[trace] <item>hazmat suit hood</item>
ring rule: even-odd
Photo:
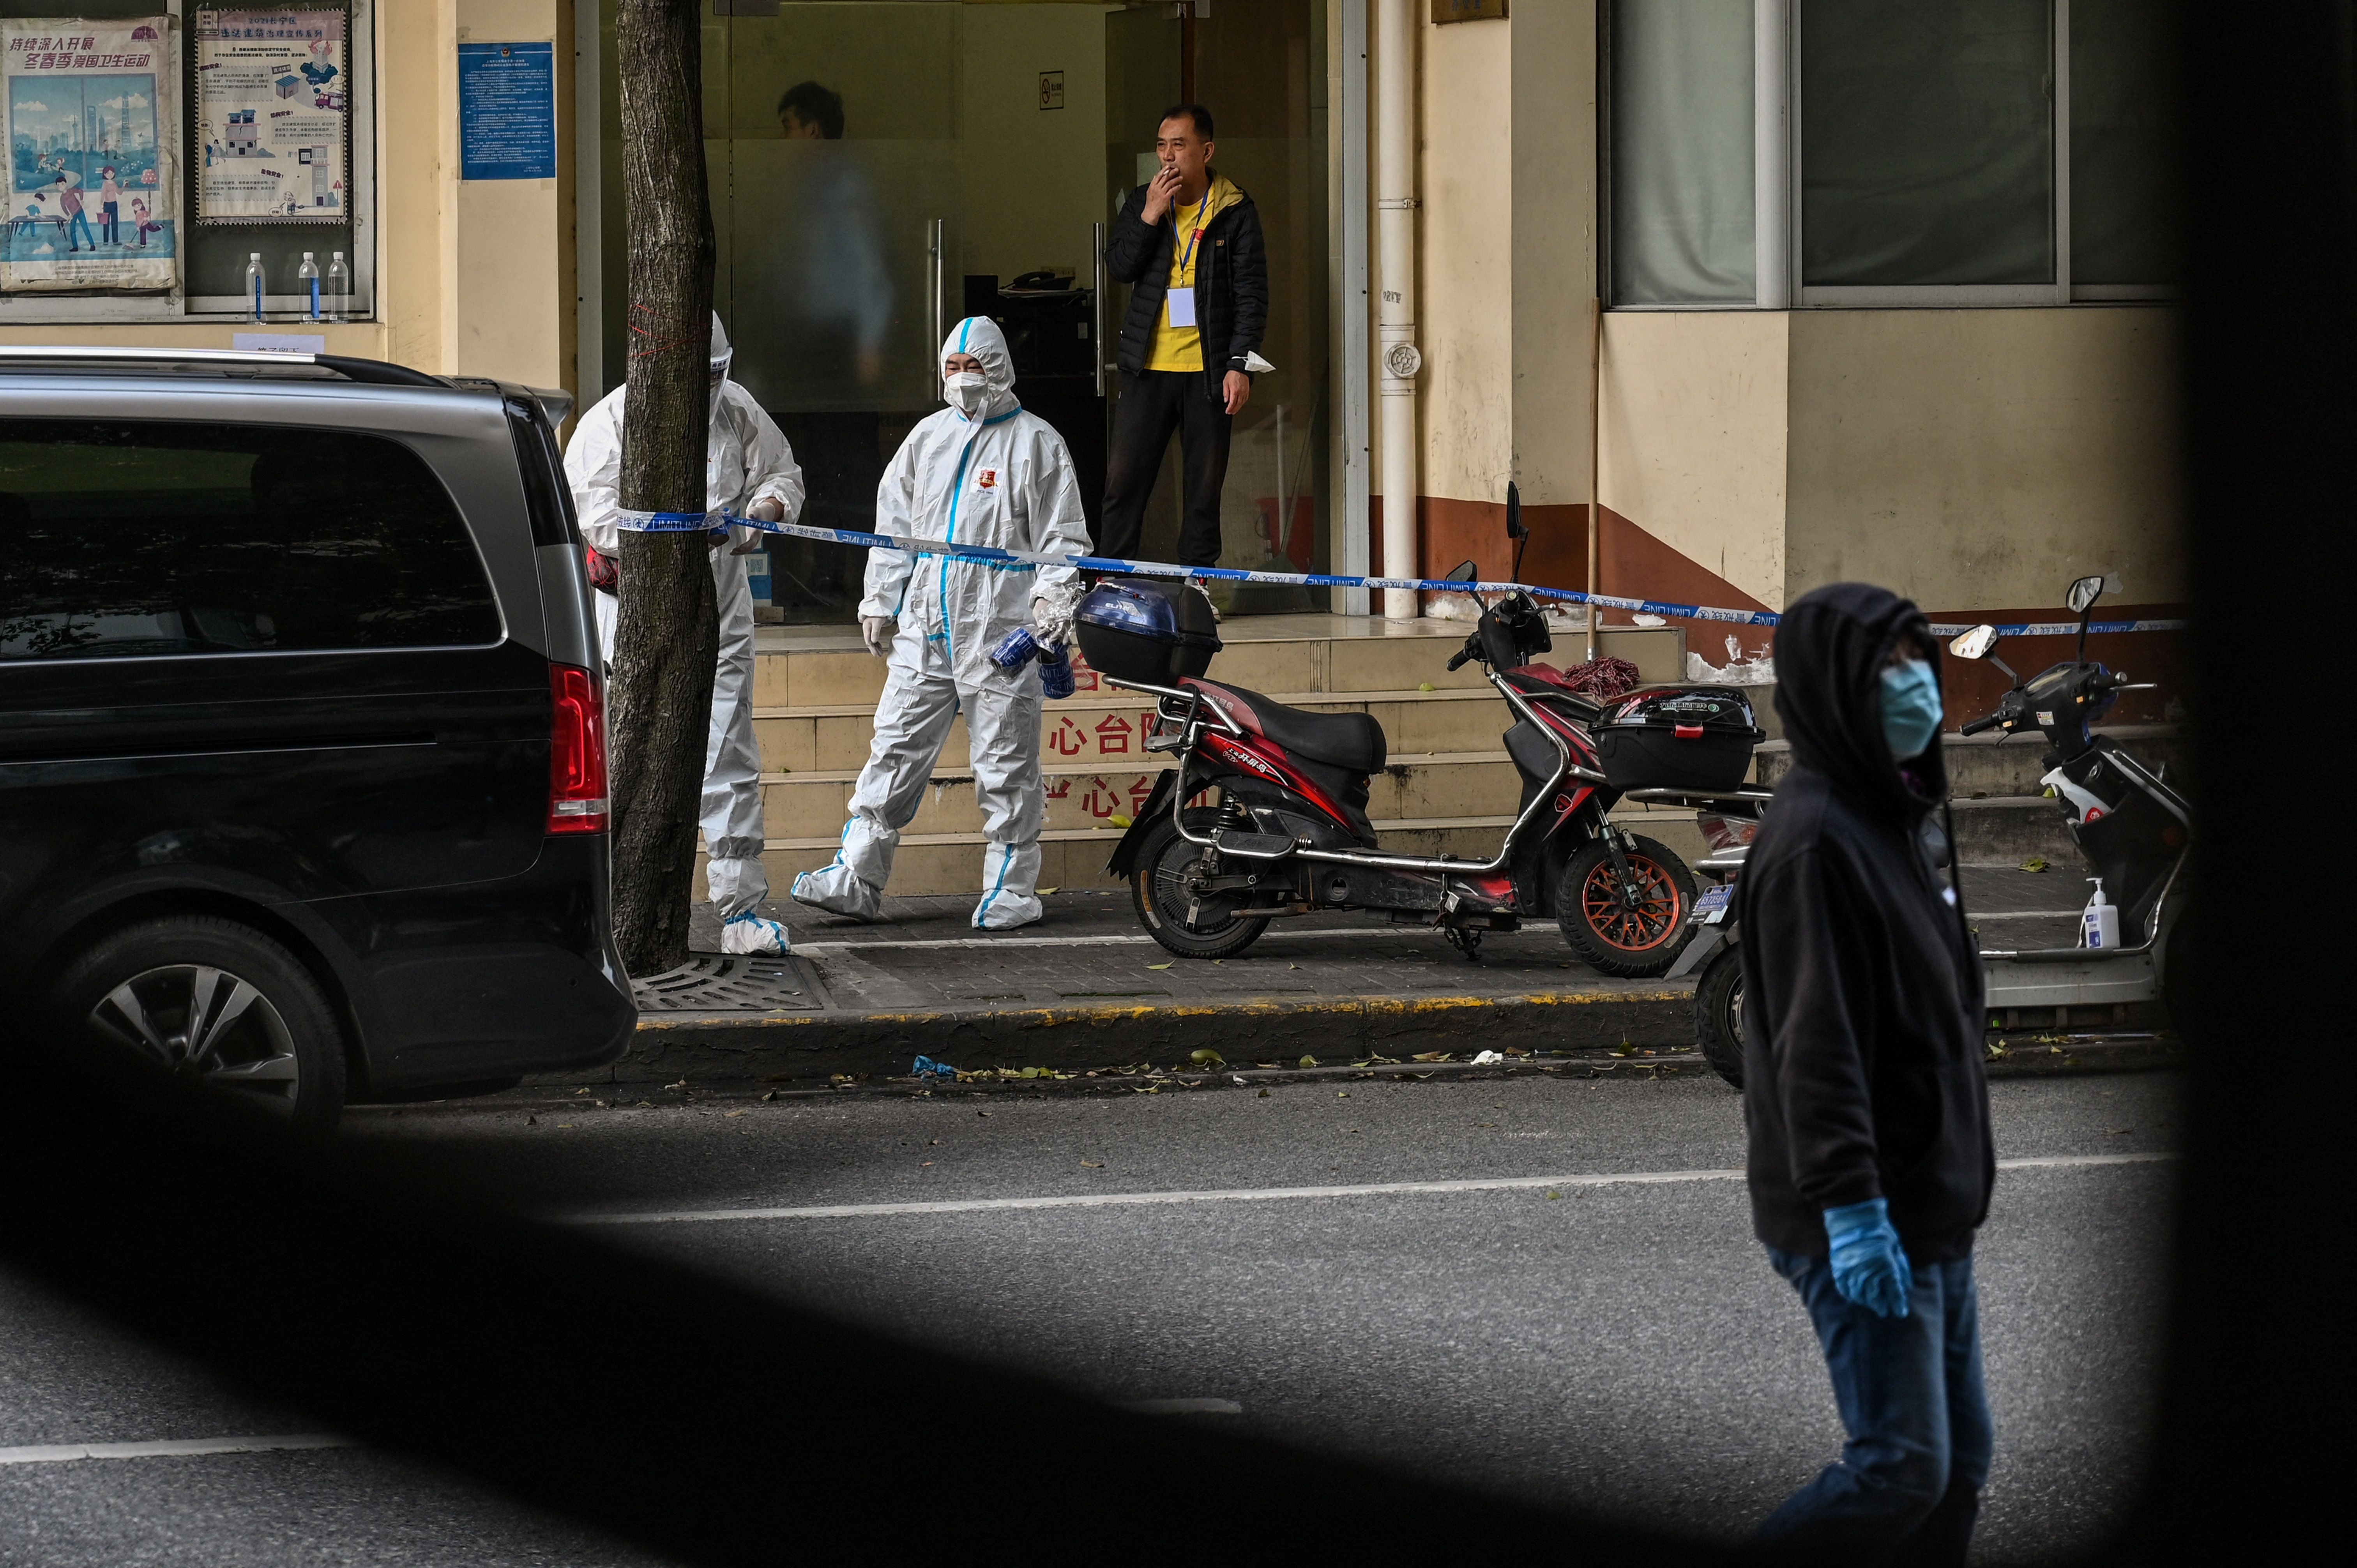
[[[1774,651],[1778,676],[1775,703],[1796,764],[1818,773],[1859,811],[1881,820],[1910,825],[1948,793],[1941,739],[1936,736],[1925,752],[1901,762],[1893,759],[1881,723],[1881,670],[1890,651],[1910,629],[1934,649],[1930,662],[1937,680],[1942,661],[1923,615],[1914,603],[1873,585],[1848,583],[1823,586],[1803,596],[1786,611],[1777,630]]]
[[[710,338],[710,380],[708,420],[717,420],[724,391],[733,361],[733,349],[723,323],[716,311],[712,317]]]
[[[969,354],[982,361],[989,399],[982,418],[997,419],[1021,406],[1013,392],[1016,377],[1006,342],[997,324],[987,317],[972,317],[954,324],[936,358],[937,373],[952,354]],[[945,374],[939,377],[943,401],[954,406]]]

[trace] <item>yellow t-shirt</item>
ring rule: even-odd
[[[1202,371],[1204,368],[1200,326],[1173,326],[1169,298],[1183,292],[1191,297],[1200,257],[1200,233],[1220,212],[1242,199],[1242,193],[1223,177],[1214,176],[1200,203],[1174,209],[1178,238],[1167,280],[1166,300],[1150,342],[1146,369],[1159,371]]]

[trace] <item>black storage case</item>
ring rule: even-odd
[[[1730,790],[1745,780],[1755,747],[1765,736],[1755,725],[1753,710],[1740,691],[1724,687],[1668,687],[1642,689],[1614,701],[1594,731],[1600,767],[1614,789],[1659,789],[1706,790]]]
[[[1173,605],[1178,630],[1172,639],[1077,620],[1074,629],[1084,659],[1091,668],[1113,679],[1168,687],[1183,677],[1207,674],[1212,656],[1224,646],[1216,632],[1217,619],[1209,597],[1192,585],[1148,581],[1133,585],[1162,593]]]

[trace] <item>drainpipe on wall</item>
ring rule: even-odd
[[[1396,577],[1419,575],[1415,535],[1418,473],[1417,388],[1422,356],[1414,342],[1415,303],[1415,145],[1414,111],[1418,26],[1415,0],[1373,0],[1378,6],[1378,193],[1381,296],[1379,334],[1383,545],[1383,575]],[[1383,612],[1389,620],[1414,620],[1418,613],[1418,595],[1412,590],[1386,589]]]

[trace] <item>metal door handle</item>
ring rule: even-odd
[[[928,245],[931,263],[931,311],[932,329],[931,342],[936,348],[947,338],[945,254],[945,220],[938,218],[928,221]],[[939,368],[936,363],[937,381]]]

